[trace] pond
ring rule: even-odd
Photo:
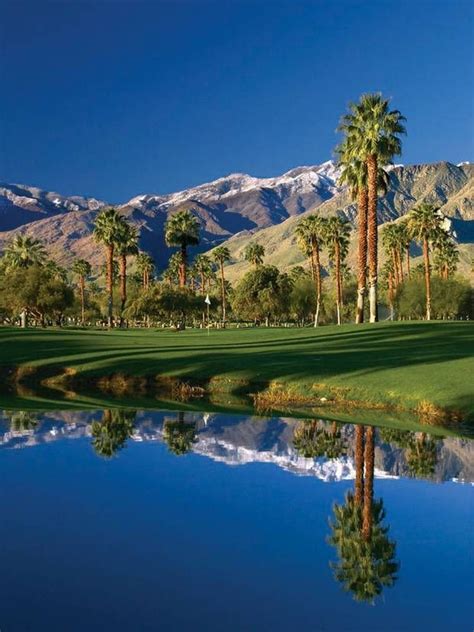
[[[473,620],[473,590],[474,442],[467,438],[329,422],[188,412],[103,410],[36,413],[6,410],[0,417],[0,500],[3,511],[0,529],[2,563],[0,625],[1,632],[100,630],[264,630],[367,631],[472,630]]]

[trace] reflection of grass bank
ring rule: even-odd
[[[254,393],[270,393],[275,400],[269,409],[291,409],[301,406],[322,406],[326,417],[343,406],[345,415],[358,416],[357,407],[370,408],[375,415],[418,411],[435,422],[440,409],[461,417],[473,416],[474,400],[471,384],[474,367],[474,325],[470,323],[382,323],[375,326],[324,327],[319,329],[262,329],[215,331],[208,337],[206,332],[192,330],[179,333],[147,331],[16,330],[0,329],[0,363],[3,367],[3,377],[25,388],[46,384],[50,388],[83,392],[92,386],[94,391],[100,386],[103,393],[129,397],[149,395],[153,386],[157,397],[165,399],[181,399],[161,388],[167,383],[184,392],[194,388],[194,394],[222,400]]]

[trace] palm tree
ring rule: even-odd
[[[116,409],[116,410],[107,409],[103,411],[102,421],[92,423],[92,442],[95,452],[100,456],[106,458],[110,458],[123,448],[133,432],[134,423],[137,411]]]
[[[454,242],[447,233],[441,231],[434,242],[435,254],[434,262],[440,277],[446,280],[456,271],[459,260],[459,253]]]
[[[398,110],[389,110],[389,100],[383,99],[380,94],[366,94],[361,96],[359,103],[350,103],[350,112],[343,117],[339,128],[346,136],[345,140],[348,154],[354,159],[364,161],[367,166],[367,208],[368,240],[370,322],[378,321],[377,292],[378,253],[377,232],[377,205],[379,168],[390,162],[393,157],[401,153],[401,142],[399,136],[405,132],[405,128],[402,123],[405,119]]]
[[[254,243],[252,244],[248,244],[244,252],[244,259],[250,263],[256,266],[262,265],[265,254],[265,250],[264,246],[259,244]]]
[[[77,275],[79,280],[80,295],[81,303],[81,323],[84,327],[85,319],[85,281],[87,277],[91,274],[91,265],[87,260],[83,259],[76,259],[73,263],[72,269],[73,273]]]
[[[412,238],[422,243],[423,251],[424,266],[426,293],[426,320],[431,320],[431,280],[430,257],[430,242],[436,241],[439,237],[442,230],[443,217],[439,214],[439,209],[433,205],[426,203],[422,203],[411,211],[408,218],[408,229]]]
[[[362,524],[362,537],[366,542],[370,541],[372,535],[373,517],[373,492],[374,470],[374,426],[367,426],[365,433],[365,444],[364,455],[365,467],[364,490],[364,498]]]
[[[127,297],[127,256],[138,254],[138,232],[136,228],[130,224],[124,219],[123,223],[117,235],[116,249],[119,259],[120,292],[121,296],[120,317],[120,326],[123,326],[123,313],[125,308]]]
[[[344,218],[335,216],[329,218],[325,221],[323,231],[325,242],[327,245],[329,253],[329,257],[335,265],[336,291],[337,324],[341,325],[341,312],[343,300],[342,297],[342,282],[341,265],[347,255],[349,242],[350,225]]]
[[[339,164],[343,167],[339,181],[341,185],[348,184],[352,199],[357,200],[358,248],[358,288],[356,314],[355,322],[358,324],[363,323],[364,317],[364,306],[366,289],[367,263],[367,206],[368,202],[367,181],[367,170],[365,161],[351,159],[347,154],[347,151],[343,143],[338,151],[340,157]]]
[[[41,241],[30,237],[26,235],[17,235],[14,239],[5,246],[4,259],[6,268],[26,268],[32,265],[42,265],[46,262],[47,256],[45,248]]]
[[[230,253],[228,248],[224,246],[218,246],[213,252],[213,257],[214,261],[218,264],[220,271],[221,295],[222,321],[224,328],[226,321],[226,288],[224,270],[224,264],[230,260]]]
[[[49,258],[44,264],[44,268],[47,273],[51,279],[57,280],[61,281],[65,283],[67,282],[67,270],[63,267],[58,264],[54,261]]]
[[[114,271],[114,254],[118,239],[123,227],[124,220],[122,215],[114,208],[108,208],[100,212],[97,217],[93,234],[96,241],[103,244],[106,250],[106,269],[108,297],[108,324],[111,328],[113,324],[113,293]]]
[[[186,283],[187,253],[188,246],[198,245],[200,240],[199,233],[200,228],[198,219],[188,210],[181,210],[170,216],[165,224],[165,241],[168,246],[178,246],[180,250],[179,283],[180,287],[184,287]]]
[[[383,227],[382,232],[381,230],[382,241],[386,254],[391,263],[391,271],[393,272],[395,285],[397,287],[401,281],[400,274],[400,246],[398,226],[394,223],[389,223]]]
[[[208,279],[212,276],[212,264],[210,258],[206,255],[200,254],[195,257],[194,265],[196,272],[199,277],[200,281],[200,290],[202,295],[204,296],[206,292],[207,283]]]
[[[136,258],[137,271],[141,274],[142,278],[142,286],[144,290],[149,289],[150,281],[150,276],[153,271],[155,266],[153,258],[147,253],[143,252],[139,252]]]
[[[318,327],[322,290],[322,283],[320,257],[321,248],[324,241],[324,232],[325,220],[314,215],[310,215],[300,221],[296,228],[296,234],[298,243],[300,248],[305,255],[309,256],[312,275],[313,280],[315,284],[316,300],[316,309],[314,319],[314,326]]]
[[[386,285],[388,292],[388,300],[390,311],[390,320],[394,321],[394,308],[395,290],[396,284],[394,279],[395,277],[393,264],[391,260],[387,260],[382,268],[381,275],[382,282]]]
[[[30,411],[10,410],[12,411],[5,410],[4,412],[5,416],[9,419],[10,425],[10,430],[16,432],[22,432],[34,429],[38,424],[38,414]]]

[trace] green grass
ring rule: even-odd
[[[282,387],[302,396],[331,396],[365,403],[399,407],[406,410],[413,410],[423,402],[448,410],[460,411],[467,418],[473,416],[474,324],[465,322],[439,323],[384,323],[360,326],[330,326],[317,329],[235,329],[211,331],[209,337],[206,331],[187,330],[181,333],[149,330],[110,331],[17,329],[8,328],[0,329],[0,367],[35,367],[38,378],[60,374],[66,368],[75,370],[81,378],[92,380],[98,376],[118,374],[137,376],[174,376],[193,383],[204,383],[210,391],[225,391],[236,396],[251,386],[260,391],[276,383]]]

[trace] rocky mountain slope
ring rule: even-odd
[[[454,165],[447,162],[425,165],[401,166],[390,169],[390,184],[388,194],[379,201],[379,221],[381,225],[386,222],[395,220],[410,211],[416,203],[429,202],[441,207],[442,212],[451,218],[451,226],[458,242],[461,255],[460,269],[467,275],[472,275],[472,260],[474,253],[474,165],[470,164]],[[265,262],[286,269],[306,263],[296,243],[295,229],[301,217],[292,217],[279,224],[262,230],[255,234],[241,233],[228,240],[226,244],[231,252],[232,259],[227,268],[227,277],[232,280],[238,278],[249,269],[249,265],[243,259],[243,251],[249,242],[261,243],[267,251]],[[325,217],[341,212],[356,226],[356,207],[347,190],[342,190],[324,203],[309,209],[302,216],[314,213]],[[355,265],[356,248],[356,231],[353,231],[352,244],[349,254],[349,265]],[[413,245],[413,256],[419,255],[419,250]]]
[[[340,426],[345,448],[342,455],[336,459],[316,458],[304,458],[297,453],[293,445],[294,432],[300,421],[284,418],[271,418],[267,419],[216,414],[186,413],[185,420],[196,422],[197,440],[193,447],[193,452],[230,466],[240,466],[251,463],[270,463],[297,475],[312,476],[326,482],[354,479],[355,474],[354,463],[354,426],[349,424]],[[93,412],[55,412],[38,414],[36,426],[26,430],[13,430],[8,421],[10,413],[0,413],[0,448],[26,448],[57,440],[91,438],[91,422],[101,420],[101,411]],[[439,482],[453,480],[470,483],[474,482],[474,441],[466,439],[446,438],[436,440],[436,466],[432,479]],[[408,477],[409,471],[405,451],[395,443],[387,440],[379,428],[376,434],[375,473],[376,478],[389,478]],[[132,441],[163,441],[163,424],[167,419],[176,420],[176,414],[150,411],[145,411],[137,414]]]
[[[232,174],[209,183],[168,195],[140,195],[119,206],[120,211],[141,228],[141,247],[152,254],[160,265],[164,265],[170,253],[163,240],[163,226],[170,213],[183,208],[193,208],[202,225],[202,242],[200,250],[205,250],[241,231],[253,231],[280,223],[289,217],[297,215],[326,201],[341,189],[336,184],[338,173],[333,163],[330,161],[319,166],[299,167],[275,178],[257,178],[244,174]],[[42,240],[54,258],[66,266],[74,257],[82,256],[94,264],[101,264],[103,255],[91,238],[96,213],[105,203],[93,199],[74,197],[68,198],[29,187],[3,184],[0,191],[0,249],[18,233],[26,233]]]

